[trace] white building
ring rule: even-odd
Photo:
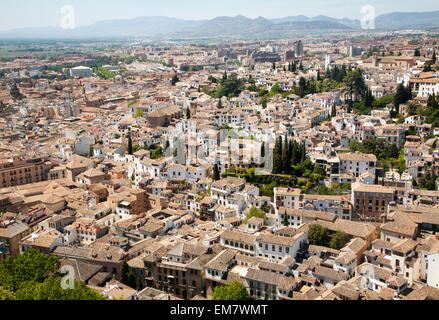
[[[83,66],[77,66],[79,67],[71,68],[70,71],[70,76],[74,77],[89,76],[93,75],[93,69]]]
[[[376,176],[376,168],[377,160],[376,156],[372,154],[354,153],[345,153],[343,154],[339,154],[338,156],[340,160],[340,172],[348,173],[352,173],[357,178],[363,173],[367,171]]]
[[[273,261],[280,260],[286,256],[290,256],[295,258],[299,250],[307,241],[307,232],[297,233],[294,237],[287,237],[270,234],[262,233],[256,238],[256,256],[263,257],[267,258]]]

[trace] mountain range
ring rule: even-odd
[[[332,32],[338,32],[361,31],[361,21],[347,18],[338,19],[320,15],[313,17],[307,17],[303,15],[291,16],[275,19],[268,19],[261,17],[253,19],[239,15],[235,17],[219,17],[209,20],[187,20],[160,16],[148,17],[140,17],[132,19],[100,21],[88,26],[82,26],[72,30],[65,30],[59,27],[26,28],[4,31],[0,32],[0,39],[27,38],[53,39],[126,38],[177,39],[222,38],[260,39],[283,38],[297,35],[316,34],[326,34]],[[431,30],[439,28],[439,11],[432,12],[398,12],[381,15],[376,18],[375,25],[377,30],[399,30],[416,29]]]

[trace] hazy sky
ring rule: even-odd
[[[87,25],[98,21],[112,19],[124,19],[142,16],[167,16],[188,19],[208,19],[218,16],[235,16],[240,14],[253,18],[260,16],[268,18],[276,18],[301,14],[309,16],[326,15],[338,18],[348,17],[357,19],[361,18],[361,8],[365,5],[374,5],[377,15],[390,12],[413,11],[434,11],[439,10],[439,1],[435,0],[304,0],[163,0],[44,0],[0,0],[0,30],[4,30],[25,27],[60,26],[61,17],[61,7],[68,5],[73,6],[75,10],[75,21],[77,26]]]

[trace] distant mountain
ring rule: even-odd
[[[431,12],[398,12],[381,15],[376,18],[376,28],[383,29],[399,30],[404,29],[422,29],[435,28],[439,27],[439,11],[435,11]]]
[[[78,28],[78,32],[82,35],[91,34],[95,34],[99,36],[109,37],[110,36],[119,36],[123,37],[128,36],[147,36],[152,37],[160,35],[165,35],[187,27],[193,27],[201,25],[205,21],[197,21],[187,20],[165,17],[140,17],[135,19],[123,20],[114,20],[102,21],[86,27]]]
[[[234,17],[218,17],[193,27],[183,28],[171,36],[205,37],[230,36],[234,36],[242,34],[256,34],[265,31],[271,27],[274,23],[262,17],[251,19],[241,15]]]
[[[234,38],[265,39],[286,37],[311,34],[323,34],[335,31],[352,31],[361,29],[360,21],[347,18],[339,19],[321,15],[313,17],[308,17],[301,15],[269,20],[262,17],[251,19],[240,15],[235,17],[219,17],[209,20],[186,20],[161,16],[151,17],[141,17],[133,19],[101,21],[88,26],[79,27],[73,30],[64,30],[58,27],[32,28],[18,29],[0,32],[0,39],[28,38],[33,39],[37,38],[48,39],[114,38],[139,37],[155,39],[180,38],[184,39],[209,38]],[[439,28],[439,11],[433,12],[400,12],[381,15],[376,18],[376,28],[380,30],[427,29]]]
[[[307,17],[303,15],[299,15],[297,16],[291,16],[283,18],[277,19],[271,19],[271,21],[277,24],[281,23],[290,22],[303,22],[320,21],[324,21],[338,23],[347,26],[351,28],[360,28],[361,24],[359,20],[354,20],[346,18],[339,19],[333,18],[327,16],[321,15],[314,17]]]
[[[186,28],[171,35],[173,37],[185,38],[208,37],[231,37],[251,39],[269,39],[287,37],[292,37],[301,34],[310,34],[316,32],[324,32],[344,30],[349,30],[350,27],[336,22],[324,21],[300,21],[276,23],[261,17],[254,19],[247,18],[243,16],[235,17],[219,17],[195,27]]]
[[[310,21],[311,18],[308,17],[303,15],[299,15],[297,16],[290,16],[282,18],[272,19],[271,20],[272,22],[276,24],[288,22],[297,22]]]
[[[172,33],[182,28],[198,26],[206,21],[201,20],[197,21],[157,16],[142,17],[124,20],[116,20],[100,21],[88,26],[79,27],[73,30],[65,30],[59,27],[35,28],[17,29],[8,31],[0,32],[0,38],[107,38],[130,37],[155,37]]]

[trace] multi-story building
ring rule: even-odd
[[[186,243],[180,243],[173,248],[161,257],[157,256],[156,260],[146,259],[145,263],[146,271],[149,276],[149,284],[158,289],[172,294],[183,299],[189,299],[197,295],[203,295],[206,291],[204,279],[205,270],[204,265],[213,257],[209,252],[209,248],[199,245],[193,245]]]
[[[250,268],[246,274],[244,278],[246,282],[245,285],[249,294],[254,298],[260,300],[281,300],[292,296],[292,292],[298,285],[297,281],[292,277],[288,277],[283,275],[279,275],[272,272]]]
[[[19,241],[26,236],[30,234],[31,230],[28,225],[22,222],[15,217],[11,217],[6,214],[0,217],[0,262],[4,259],[10,256],[15,258],[19,252]]]
[[[336,214],[340,219],[351,220],[352,216],[352,207],[351,200],[349,196],[342,196],[334,195],[336,196],[320,195],[307,195],[309,194],[303,196],[303,208],[309,210],[330,212]]]
[[[274,188],[274,205],[276,212],[279,207],[282,207],[294,209],[298,209],[302,206],[301,203],[301,190],[299,189],[287,188]]]
[[[351,198],[354,208],[354,213],[364,220],[370,220],[379,221],[388,214],[389,203],[396,201],[396,192],[395,188],[378,185],[368,185],[360,182],[352,183],[352,193]]]
[[[296,257],[298,251],[306,244],[307,240],[307,232],[301,232],[291,237],[287,237],[265,233],[262,233],[257,237],[255,242],[256,246],[256,256],[263,257],[270,259],[274,261],[280,260],[286,256]]]
[[[24,156],[16,155],[8,159],[3,158],[0,162],[0,188],[3,188],[33,183],[48,180],[48,174],[50,170],[54,165],[49,161],[47,156],[35,154],[34,156]]]
[[[367,171],[376,176],[376,172],[377,158],[374,154],[350,153],[343,153],[338,155],[340,162],[340,173],[349,173],[353,174],[357,179],[363,172]]]

